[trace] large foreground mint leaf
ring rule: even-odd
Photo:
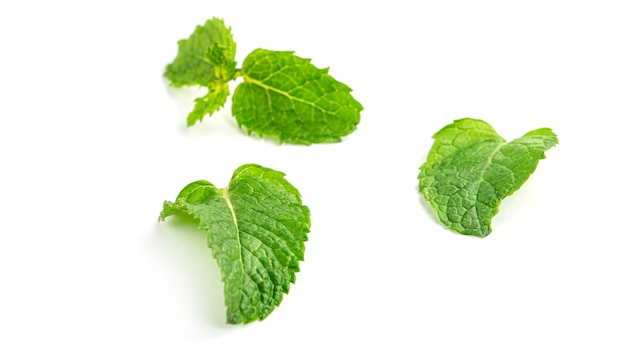
[[[178,53],[173,62],[166,66],[164,75],[175,87],[197,85],[209,88],[206,96],[196,99],[196,104],[194,109],[187,118],[187,125],[190,126],[203,119],[206,114],[212,114],[223,106],[229,94],[228,83],[236,74],[236,64],[235,59],[236,46],[230,31],[221,19],[215,18],[209,20],[202,26],[197,26],[189,38],[178,41]]]
[[[224,284],[225,301],[227,309],[227,322],[233,324],[246,323],[266,318],[281,302],[284,294],[288,293],[290,284],[295,282],[295,273],[299,271],[299,261],[304,260],[304,243],[310,230],[310,213],[308,208],[302,204],[300,194],[284,177],[283,173],[253,164],[240,166],[235,172],[227,188],[219,189],[207,181],[196,181],[186,186],[180,193],[175,202],[165,201],[160,217],[160,221],[171,215],[182,213],[189,214],[199,221],[199,228],[208,232],[208,244],[219,266]]]
[[[232,111],[239,124],[245,127],[249,133],[254,132],[261,136],[268,135],[276,138],[281,142],[305,144],[340,141],[342,137],[354,131],[360,120],[360,111],[364,108],[350,95],[351,89],[328,74],[328,69],[318,69],[308,60],[296,56],[291,52],[257,49],[248,55],[244,61],[242,71],[244,82],[236,88],[233,98]]]
[[[501,200],[515,192],[535,170],[539,160],[545,158],[544,152],[559,143],[557,137],[550,128],[542,128],[529,132],[523,136],[508,143],[487,123],[478,119],[464,118],[444,127],[434,135],[435,141],[424,164],[420,167],[419,182],[419,190],[433,207],[442,223],[453,230],[461,234],[485,237],[491,232],[491,220],[497,213]]]

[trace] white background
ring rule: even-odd
[[[394,351],[626,351],[626,261],[623,121],[626,116],[626,12],[619,1],[384,1],[372,2],[312,1],[176,1],[165,2],[7,1],[0,5],[0,306],[0,351],[52,350],[79,351],[116,350],[179,351],[363,349]],[[358,130],[339,144],[292,146],[245,135],[230,115],[230,105],[194,128],[185,128],[185,119],[200,89],[171,89],[162,77],[164,67],[175,57],[179,41],[212,16],[222,17],[233,30],[239,63],[255,48],[295,51],[352,88],[354,96],[365,106]],[[157,223],[163,200],[173,200],[184,185],[201,178],[226,187],[233,170],[244,163],[256,163],[285,172],[312,211],[312,229],[297,282],[279,307],[265,321],[244,326],[226,326],[221,277],[201,231],[174,219]],[[509,141],[535,128],[551,127],[561,140],[519,191],[503,201],[491,235],[483,239],[454,234],[439,224],[417,190],[417,175],[438,129],[462,116],[484,119]]]

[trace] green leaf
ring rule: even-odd
[[[344,84],[337,81],[328,74],[328,69],[320,69],[311,64],[309,60],[298,57],[291,52],[258,49],[247,55],[242,67],[244,82],[236,88],[233,96],[232,111],[239,125],[245,127],[249,134],[253,132],[262,137],[266,135],[277,138],[279,142],[305,144],[340,141],[342,137],[353,132],[360,120],[360,112],[364,107],[352,97],[350,88]]]
[[[201,122],[207,114],[211,115],[222,107],[226,101],[230,93],[229,88],[227,83],[217,82],[213,82],[207,95],[195,99],[195,105],[193,110],[187,115],[187,127],[194,125],[197,122]]]
[[[219,110],[224,104],[229,94],[228,82],[236,76],[236,68],[235,56],[236,46],[230,31],[221,19],[215,18],[206,21],[205,26],[197,26],[189,38],[178,41],[178,52],[174,61],[166,66],[164,75],[175,87],[197,85],[210,88],[208,94],[195,100],[196,104],[193,110],[188,116],[186,125],[190,126],[203,119],[206,114],[210,115]]]
[[[266,318],[281,302],[284,294],[288,293],[290,284],[295,282],[295,273],[299,271],[299,262],[304,259],[304,243],[310,230],[310,213],[308,208],[302,204],[300,194],[284,177],[283,173],[254,164],[248,164],[240,167],[235,171],[227,188],[219,189],[207,181],[196,181],[183,188],[175,202],[165,201],[159,220],[175,214],[189,214],[199,221],[199,228],[208,233],[208,244],[219,266],[224,284],[225,301],[227,309],[227,322],[232,324],[247,323]]]
[[[478,119],[464,118],[444,127],[433,136],[435,140],[425,163],[421,166],[419,177],[419,190],[437,213],[440,220],[444,225],[461,234],[485,237],[491,233],[491,220],[497,214],[501,200],[517,191],[536,168],[539,160],[545,158],[545,151],[556,145],[559,141],[550,128],[542,128],[529,132],[523,136],[508,143],[487,123]]]
[[[230,29],[225,26],[223,20],[215,18],[207,20],[204,26],[197,26],[194,31],[188,39],[183,39],[178,42],[178,52],[174,61],[166,66],[165,76],[174,87],[198,85],[208,87],[210,82],[214,81],[216,78],[215,70],[216,62],[211,60],[208,54],[209,48],[219,48],[223,51],[224,61],[218,62],[218,66],[234,62],[236,47]]]

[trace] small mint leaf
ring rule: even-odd
[[[221,48],[223,57],[220,64],[225,64],[234,62],[236,47],[230,29],[225,26],[223,20],[215,18],[209,20],[202,26],[197,26],[189,38],[178,41],[178,52],[176,57],[173,62],[167,65],[164,75],[171,83],[175,87],[196,85],[208,87],[216,78],[215,73],[215,69],[216,63],[207,58],[207,50],[214,46]]]
[[[201,122],[208,113],[210,116],[224,105],[230,93],[228,85],[229,84],[218,81],[214,81],[210,86],[208,94],[202,97],[195,99],[195,105],[193,110],[189,114],[187,118],[187,126],[189,127],[193,125],[197,122]]]
[[[231,55],[226,47],[217,43],[213,43],[207,50],[205,56],[208,61],[214,66],[218,66],[228,62],[232,61]]]

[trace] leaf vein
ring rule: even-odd
[[[333,112],[329,111],[314,103],[298,97],[291,95],[288,91],[284,91],[274,87],[265,84],[261,81],[246,76],[246,82],[250,84],[256,85],[265,90],[269,92],[270,91],[281,95],[292,101],[292,105],[294,101],[306,105],[308,105],[318,110],[328,114],[334,115]]]

